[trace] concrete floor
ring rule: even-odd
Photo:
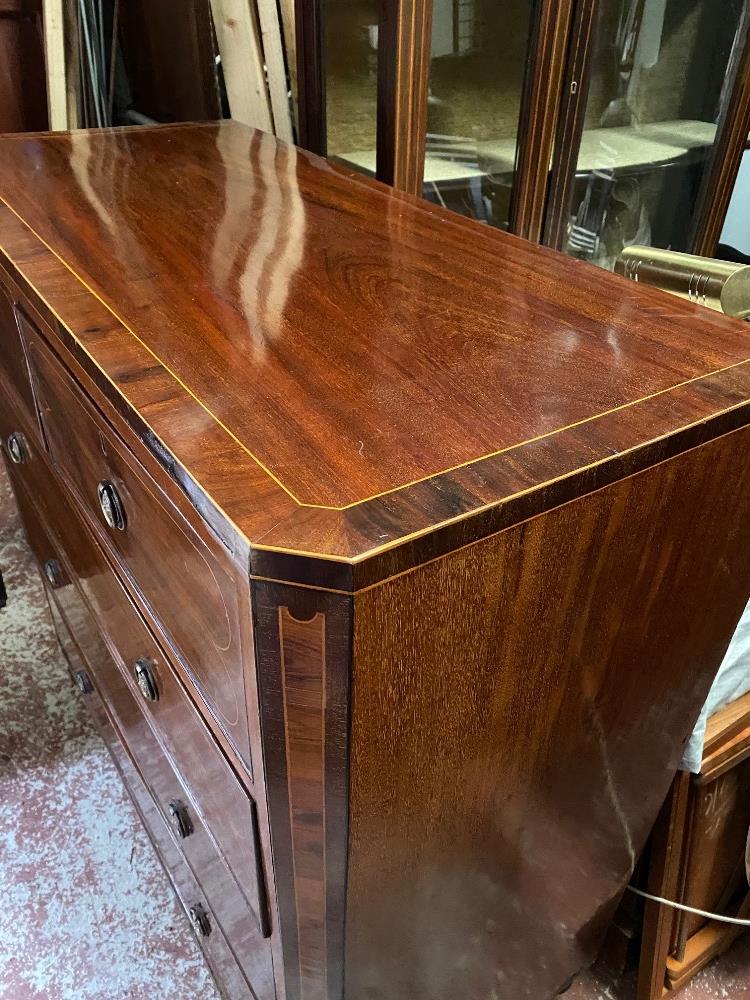
[[[0,562],[9,593],[9,605],[0,612],[0,941],[0,1000],[155,1000],[220,999],[184,916],[107,752],[67,674],[63,658],[56,641],[38,574],[24,539],[4,471],[0,461]],[[746,936],[679,994],[681,1000],[750,1000],[750,937]],[[564,1000],[634,1000],[633,981],[612,982],[591,972],[579,977]]]
[[[220,999],[193,935],[107,751],[70,680],[53,629],[39,577],[23,535],[0,460],[0,562],[9,594],[8,606],[0,612],[0,930],[0,1000],[153,1000]]]

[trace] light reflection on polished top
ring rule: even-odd
[[[219,423],[297,505],[342,509],[623,407],[745,360],[747,328],[735,323],[405,197],[237,123],[9,137],[0,141],[0,195],[14,215],[25,223],[122,322],[175,377],[201,405],[206,424]],[[498,497],[480,496],[483,477],[476,475],[475,493],[483,503]],[[0,226],[0,242],[13,265],[24,267],[9,251]],[[83,342],[91,331],[71,330]],[[196,433],[203,418],[192,413]],[[95,337],[86,349],[96,357]]]

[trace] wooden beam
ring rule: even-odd
[[[279,0],[279,4],[287,69],[291,94],[291,109],[293,124],[296,128],[298,118],[297,66],[295,23],[295,9],[294,0]]]
[[[77,0],[63,0],[64,36],[66,79],[67,129],[74,129],[80,127],[80,95],[81,91],[80,68],[80,55],[78,41],[78,5]]]
[[[326,95],[324,69],[324,34],[322,0],[295,0],[296,51],[298,107],[298,141],[301,147],[326,156],[327,146]]]
[[[65,130],[69,127],[68,120],[68,95],[66,71],[65,22],[63,0],[43,0],[43,12],[44,38],[49,126],[52,131]]]
[[[582,136],[591,75],[591,49],[594,25],[600,0],[578,0],[571,29],[566,68],[561,87],[561,99],[558,111],[551,168],[547,190],[543,240],[545,244],[562,251],[566,242],[576,167]]]
[[[381,0],[378,39],[377,162],[377,178],[400,190],[418,195],[422,195],[426,141],[427,105],[432,33],[432,0]]]
[[[538,243],[542,236],[553,147],[562,95],[569,42],[576,0],[539,0],[529,43],[529,56],[520,109],[515,173],[510,208],[510,231]]]
[[[275,0],[256,0],[268,83],[275,135],[286,142],[293,142],[292,123],[289,96],[289,87],[282,40],[282,33],[278,10]]]
[[[269,96],[266,84],[261,44],[253,10],[248,0],[210,0],[215,30],[224,76],[231,118],[267,132],[273,132],[273,121]]]
[[[702,256],[714,257],[716,251],[750,130],[750,14],[746,12],[743,21],[744,40],[736,66],[733,90],[727,107],[718,128],[711,168],[703,179],[697,203],[696,219],[690,252]]]

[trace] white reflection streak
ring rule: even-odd
[[[304,250],[305,212],[296,177],[297,167],[297,149],[292,146],[280,147],[280,156],[284,157],[285,167],[284,172],[286,179],[283,188],[287,203],[281,221],[283,225],[282,235],[284,242],[273,264],[270,280],[270,289],[267,300],[266,320],[276,336],[280,333],[280,322],[284,311],[292,280],[302,261]]]
[[[605,773],[608,794],[616,815],[624,834],[630,860],[631,871],[635,866],[636,860],[636,855],[626,815],[621,803],[615,784],[612,772],[607,745],[606,737],[596,705],[591,701],[591,711],[597,736],[599,741]]]
[[[239,295],[243,305],[244,314],[249,324],[255,355],[262,355],[265,350],[265,332],[263,324],[265,310],[261,308],[262,278],[267,266],[273,266],[273,256],[280,229],[281,215],[281,192],[276,173],[274,152],[276,148],[275,140],[265,133],[257,133],[260,143],[258,159],[263,186],[260,225],[255,243],[248,251],[244,270],[239,280]],[[268,145],[272,146],[268,151],[262,148]]]
[[[89,166],[92,155],[92,142],[89,133],[70,133],[71,153],[69,160],[70,168],[76,179],[80,189],[89,205],[94,211],[102,224],[118,242],[121,242],[124,234],[113,209],[114,198],[110,207],[105,206],[91,184],[89,176]],[[97,172],[99,177],[103,177],[103,171],[98,167]]]
[[[226,287],[235,261],[243,245],[243,238],[247,233],[249,216],[255,189],[255,178],[252,169],[245,173],[232,170],[232,147],[236,145],[230,137],[229,130],[219,128],[216,140],[216,147],[225,168],[224,214],[216,230],[211,253],[211,272],[218,287]],[[251,162],[252,133],[248,133],[246,159]]]
[[[249,134],[245,156],[248,163],[252,163],[253,143],[259,143],[257,161],[260,172],[260,183],[255,168],[239,175],[232,168],[232,160],[237,158],[236,142],[221,129],[217,138],[217,149],[226,166],[225,208],[222,220],[217,229],[212,252],[212,273],[218,286],[227,288],[235,264],[242,253],[245,257],[244,268],[238,282],[238,293],[244,318],[249,326],[252,345],[256,355],[263,356],[268,338],[279,336],[291,282],[301,263],[304,252],[305,212],[297,181],[297,150],[293,147],[277,147],[274,138],[263,133]],[[257,218],[258,226],[252,240],[250,226]],[[254,201],[258,201],[258,211],[253,211]]]

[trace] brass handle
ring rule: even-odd
[[[12,462],[18,465],[27,463],[29,458],[29,453],[25,437],[21,432],[16,431],[11,433],[7,440],[7,447]]]
[[[88,676],[84,670],[75,671],[74,678],[75,682],[80,692],[85,695],[92,693],[93,687]]]
[[[110,528],[114,530],[124,531],[127,523],[123,505],[116,487],[110,480],[103,480],[98,483],[97,490],[101,510],[105,521]]]
[[[52,587],[57,588],[63,583],[63,574],[60,564],[57,559],[51,558],[44,563],[44,573],[46,578]]]
[[[750,266],[658,248],[633,245],[623,249],[615,264],[615,272],[630,280],[658,287],[673,294],[711,309],[739,318],[750,318]]]
[[[145,657],[141,657],[136,660],[133,668],[136,680],[140,691],[145,700],[151,702],[155,702],[159,700],[159,692],[156,678],[153,667],[153,662]]]
[[[170,823],[180,839],[185,839],[193,833],[193,826],[186,806],[180,802],[173,800],[168,804],[168,811]]]
[[[196,934],[201,937],[207,937],[211,932],[211,924],[207,913],[204,907],[200,903],[196,903],[188,908],[188,916]]]

